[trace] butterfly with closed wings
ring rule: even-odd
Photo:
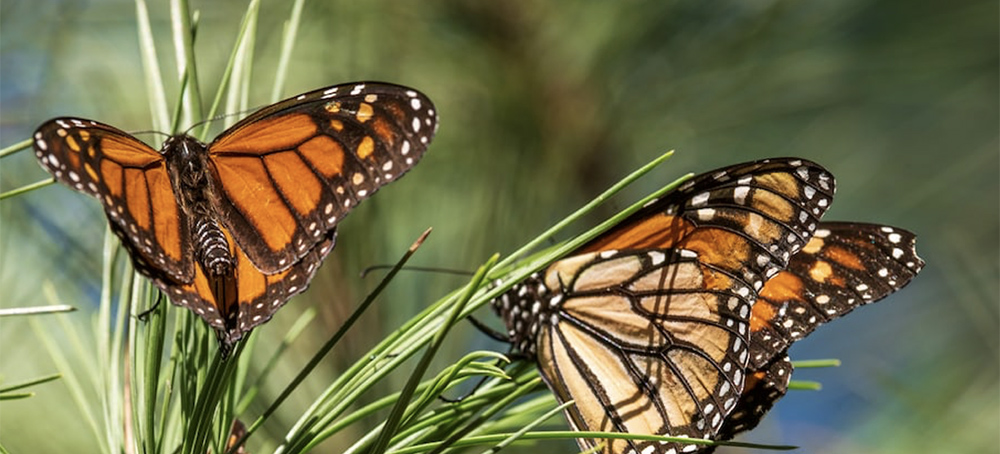
[[[193,310],[215,330],[223,356],[249,331],[268,320],[292,296],[305,290],[320,263],[334,246],[337,223],[353,208],[384,185],[399,178],[419,161],[437,129],[437,114],[429,98],[415,90],[393,84],[367,82],[338,85],[308,92],[260,109],[220,134],[207,145],[184,133],[167,138],[159,152],[123,131],[95,121],[75,118],[56,118],[41,125],[33,135],[37,159],[58,181],[100,200],[111,227],[131,256],[134,267],[162,290],[174,304]]]
[[[861,305],[875,301],[906,285],[924,263],[915,255],[913,235],[902,230],[868,224],[819,222],[831,202],[835,188],[833,176],[817,164],[797,158],[780,158],[734,165],[693,177],[672,193],[654,201],[607,232],[514,287],[491,303],[506,325],[514,350],[536,361],[543,378],[560,402],[575,401],[565,412],[573,429],[723,440],[752,427],[785,391],[793,368],[786,355],[789,345],[822,324]],[[578,438],[580,447],[610,454],[669,454],[712,451],[714,447],[692,443]]]

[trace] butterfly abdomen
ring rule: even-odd
[[[234,259],[230,252],[230,246],[225,236],[215,221],[207,218],[200,218],[195,221],[193,229],[198,262],[208,275],[222,276],[229,274],[234,267]]]

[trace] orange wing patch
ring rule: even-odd
[[[148,191],[148,182],[141,170],[129,168],[125,170],[125,181],[127,184],[125,200],[129,211],[132,215],[139,229],[145,230],[149,230],[151,223],[151,208]]]
[[[645,249],[658,248],[664,245],[675,245],[695,229],[694,225],[677,216],[662,214],[654,214],[647,216],[638,216],[633,220],[629,219],[610,231],[599,237],[580,249],[580,254],[600,251],[622,249]],[[652,212],[659,213],[659,209]]]
[[[299,217],[305,217],[316,209],[324,189],[323,184],[315,174],[297,153],[286,152],[272,154],[264,157],[264,163],[270,176],[274,181],[279,192],[285,196],[295,210]]]
[[[270,180],[268,170],[261,159],[252,157],[241,157],[215,160],[219,178],[228,198],[242,217],[248,220],[257,237],[270,249],[279,251],[285,249],[291,244],[297,222],[278,190]]]
[[[100,137],[100,152],[103,157],[123,167],[142,168],[154,165],[160,165],[163,159],[161,155],[150,148],[141,142],[131,137],[119,135],[108,135],[102,134]]]
[[[317,135],[317,126],[307,114],[297,113],[277,116],[248,123],[242,122],[227,131],[212,143],[211,150],[212,155],[220,156],[229,154],[250,155],[263,155],[279,151],[290,150],[309,139]]]
[[[311,167],[317,169],[324,178],[331,179],[342,174],[344,163],[345,152],[342,146],[329,136],[324,135],[315,137],[301,145],[298,149],[302,155],[308,162]]]
[[[373,155],[375,146],[374,141],[370,136],[365,136],[361,141],[356,151],[358,157],[362,159],[367,159]]]
[[[851,312],[854,308],[877,301],[903,287],[919,272],[923,265],[915,250],[915,235],[902,229],[871,224],[827,222],[819,224],[817,238],[792,259],[786,269],[766,283],[753,309],[751,351],[751,362],[754,368],[761,368],[784,352],[795,341],[806,336],[822,324]]]
[[[361,102],[359,106],[358,110],[355,116],[358,122],[363,123],[371,119],[374,115],[374,111],[371,105],[365,102]]]

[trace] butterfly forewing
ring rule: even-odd
[[[701,260],[738,274],[757,291],[764,282],[786,266],[790,257],[806,244],[821,217],[831,203],[835,187],[833,176],[817,164],[797,158],[777,158],[731,166],[695,176],[675,191],[652,203],[582,249],[586,252],[614,249],[635,249],[676,246],[696,251]]]
[[[262,109],[221,134],[208,148],[218,176],[222,221],[256,266],[269,274],[283,270],[303,257],[360,201],[372,195],[381,186],[400,177],[421,159],[437,127],[436,112],[430,100],[418,92],[399,86],[375,83],[359,83],[332,87],[311,92]],[[252,180],[244,175],[256,175]]]
[[[95,197],[101,202],[112,228],[129,252],[137,269],[146,276],[159,281],[190,281],[194,272],[194,263],[191,254],[189,228],[185,214],[179,209],[163,156],[142,142],[116,128],[95,121],[73,118],[56,118],[41,125],[34,134],[34,146],[39,163],[59,181],[77,190]]]
[[[793,257],[786,269],[767,282],[753,311],[751,361],[755,367],[760,367],[785,350],[795,341],[804,337],[824,323],[844,315],[859,306],[880,300],[906,285],[920,270],[924,263],[915,253],[915,234],[899,228],[865,223],[825,222],[820,224],[815,235],[803,249]]]

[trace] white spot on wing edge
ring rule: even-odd
[[[746,200],[746,198],[750,191],[750,187],[746,186],[739,186],[734,189],[734,199],[737,204],[744,205]]]
[[[698,194],[691,198],[691,206],[696,207],[704,206],[710,198],[710,194],[707,192],[703,192]]]

